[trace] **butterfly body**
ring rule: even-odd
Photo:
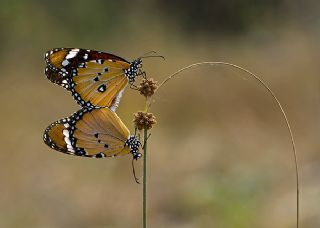
[[[116,114],[108,108],[83,108],[69,117],[62,119],[51,124],[45,131],[43,139],[46,144],[53,149],[68,154],[86,157],[100,158],[107,157],[113,157],[119,155],[125,155],[131,153],[134,159],[140,158],[139,148],[141,144],[135,135],[130,135],[129,131]]]
[[[137,76],[143,74],[141,70],[142,62],[140,58],[130,62],[120,57],[107,53],[85,49],[71,48],[58,48],[47,52],[45,55],[45,60],[47,65],[45,69],[45,73],[48,79],[54,83],[59,85],[70,91],[77,103],[83,107],[112,107],[115,101],[120,99],[121,93],[120,92],[124,90],[128,83],[133,84]]]

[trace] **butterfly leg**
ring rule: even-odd
[[[144,71],[142,72],[141,73],[141,74],[143,78],[143,79],[147,79],[146,72]]]
[[[136,159],[132,159],[132,170],[135,181],[137,184],[140,184],[140,179],[142,178],[137,178],[135,170],[134,161]]]
[[[139,90],[139,89],[136,85],[132,84],[130,84],[130,89]]]
[[[139,140],[138,142],[142,147],[141,141],[140,143],[141,139],[141,135],[140,132],[137,128],[136,126],[135,129],[135,134],[133,135],[137,136],[138,140]]]

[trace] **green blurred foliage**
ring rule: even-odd
[[[172,20],[176,20],[182,27],[185,33],[188,34],[196,32],[203,33],[203,32],[210,33],[223,33],[235,35],[246,31],[255,25],[263,23],[269,20],[274,16],[280,16],[281,12],[286,6],[287,1],[283,0],[260,1],[252,0],[241,1],[233,0],[223,1],[225,0],[217,0],[213,1],[209,0],[189,1],[177,0],[179,1],[172,1],[167,0],[163,1],[156,1],[162,8],[164,14]]]

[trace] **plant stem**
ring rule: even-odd
[[[148,137],[147,132],[147,128],[145,128],[144,131],[144,144],[143,148],[144,152],[143,157],[143,228],[147,228],[147,139]]]

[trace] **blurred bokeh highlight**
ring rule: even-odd
[[[45,79],[43,55],[45,51],[58,47],[78,47],[109,52],[131,60],[153,50],[166,57],[165,61],[158,59],[145,59],[143,63],[148,76],[160,81],[173,72],[192,63],[204,61],[224,61],[243,66],[261,76],[275,92],[287,112],[296,141],[300,164],[301,190],[301,227],[308,228],[320,227],[320,155],[319,150],[320,82],[319,78],[320,38],[319,1],[277,0],[267,1],[241,0],[225,0],[171,1],[167,0],[107,1],[98,0],[84,1],[1,1],[0,14],[1,36],[0,67],[1,123],[0,184],[0,227],[13,228],[17,227],[48,228],[55,227],[100,228],[141,227],[142,217],[142,186],[135,184],[131,171],[131,156],[113,159],[88,159],[70,156],[53,151],[42,142],[43,131],[52,122],[68,115],[79,109],[68,92]],[[208,67],[191,70],[168,82],[154,98],[151,108],[158,121],[149,140],[149,187],[148,191],[149,213],[149,226],[154,228],[171,227],[180,228],[235,227],[284,228],[295,227],[295,185],[294,166],[289,136],[283,119],[275,103],[262,87],[245,74],[227,67]],[[117,113],[132,131],[133,113],[144,108],[144,100],[137,92],[127,88]],[[141,163],[137,163],[137,171],[141,173]]]

